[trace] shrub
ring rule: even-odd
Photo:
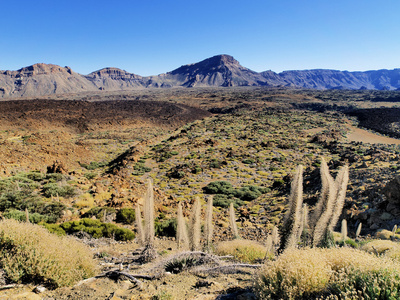
[[[167,262],[164,267],[166,271],[175,274],[177,274],[183,271],[191,268],[199,264],[199,261],[197,257],[185,256],[183,257],[179,257]]]
[[[387,240],[373,240],[363,245],[361,249],[370,253],[375,254],[383,255],[397,260],[400,260],[400,245],[399,243]]]
[[[87,169],[88,170],[94,170],[98,168],[100,168],[106,166],[107,166],[107,162],[101,161],[103,162],[93,162],[93,161],[88,164],[84,163],[80,163],[80,166]]]
[[[206,185],[203,189],[204,192],[208,194],[223,194],[227,195],[232,194],[234,193],[234,189],[231,183],[224,181],[217,181],[209,183],[207,186]]]
[[[375,238],[388,240],[393,239],[400,239],[400,235],[388,230],[384,229],[381,229],[377,231],[375,236],[377,237]]]
[[[94,207],[92,208],[84,214],[83,213],[83,218],[90,218],[94,216],[95,217],[99,220],[103,220],[104,218],[104,214],[106,214],[108,216],[112,216],[114,220],[115,213],[116,215],[116,211],[114,208],[108,207]]]
[[[26,221],[26,215],[25,211],[21,211],[13,209],[9,210],[7,210],[7,211],[3,213],[3,217],[7,219],[12,219],[20,221]],[[47,222],[48,218],[45,216],[41,215],[37,213],[32,213],[34,214],[29,214],[29,221],[36,224],[43,221],[43,222]]]
[[[245,186],[241,188],[236,190],[235,191],[234,195],[238,198],[245,201],[250,201],[255,199],[262,195],[264,191],[264,189],[254,186]]]
[[[133,224],[135,221],[135,210],[131,208],[122,208],[117,212],[116,217],[116,221],[120,223],[127,224]]]
[[[213,199],[213,206],[215,206],[225,208],[229,207],[230,203],[232,202],[232,198],[226,195],[222,194],[216,194]]]
[[[219,161],[216,159],[211,159],[210,164],[209,162],[209,167],[211,168],[215,168],[220,169],[222,165],[224,162]]]
[[[64,180],[64,175],[59,173],[47,173],[45,177],[46,180],[48,180],[48,182],[58,182],[62,180],[63,178]]]
[[[242,163],[247,164],[252,164],[256,161],[253,159],[248,159],[250,158],[242,160]]]
[[[134,233],[128,229],[122,228],[114,224],[108,223],[102,223],[101,221],[94,219],[84,218],[78,221],[71,221],[60,224],[60,226],[66,233],[70,234],[75,233],[81,231],[85,232],[89,234],[94,238],[100,238],[102,237],[113,238],[117,240],[125,241],[134,239],[135,237]]]
[[[222,242],[217,245],[215,250],[217,255],[232,255],[237,260],[244,262],[252,263],[256,261],[264,258],[267,252],[267,248],[255,241],[250,240],[238,239],[234,239],[236,240]]]
[[[221,194],[215,200],[218,204],[213,203],[215,207],[216,206],[227,207],[233,201],[236,208],[244,203],[238,200],[249,201],[256,199],[264,193],[270,190],[269,189],[248,185],[244,186],[239,189],[233,188],[232,184],[228,182],[224,181],[216,181],[210,183],[203,188],[204,193],[211,194]],[[227,199],[233,199],[230,201]],[[227,197],[221,196],[226,195]],[[233,198],[238,198],[236,200]]]
[[[332,297],[328,299],[398,299],[400,295],[400,267],[391,260],[375,256],[359,250],[347,248],[324,249],[314,248],[304,250],[292,249],[285,251],[276,261],[268,261],[260,272],[255,284],[255,290],[260,299],[315,299],[319,297]]]
[[[235,208],[237,208],[240,206],[244,205],[244,202],[241,200],[232,196],[230,196],[222,194],[216,194],[213,199],[213,206],[215,206],[225,208],[229,207],[230,203],[233,202]]]
[[[89,180],[94,179],[97,175],[97,173],[92,172],[88,172],[84,174],[84,177],[88,179]]]
[[[28,223],[21,223],[12,219],[0,221],[0,264],[3,269],[11,280],[15,282],[27,282],[42,283],[50,287],[54,288],[71,285],[83,279],[93,276],[95,268],[95,263],[92,258],[92,254],[86,246],[73,239],[66,237],[60,237],[50,233],[44,228],[40,226]]]
[[[53,224],[43,223],[42,225],[51,233],[53,233],[59,236],[65,236],[66,234],[66,233],[63,228],[59,227],[61,226],[57,224]]]
[[[31,172],[27,174],[26,177],[34,181],[40,181],[44,179],[45,177],[45,175],[39,172]]]
[[[139,162],[134,165],[134,172],[131,174],[139,176],[144,175],[144,173],[150,172],[153,169],[145,166],[144,163]]]
[[[155,234],[158,236],[160,236],[175,237],[176,235],[177,222],[176,218],[172,218],[172,219],[161,221],[163,222],[155,222]]]
[[[52,196],[59,196],[68,198],[73,196],[76,195],[76,191],[74,187],[67,185],[61,186],[56,183],[48,183],[42,186],[42,192],[45,197],[49,198]]]

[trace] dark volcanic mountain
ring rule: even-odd
[[[225,87],[232,86],[252,86],[265,85],[267,84],[265,79],[261,74],[244,67],[240,65],[238,61],[231,56],[227,55],[219,55],[204,60],[198,63],[181,66],[181,67],[171,72],[167,73],[167,77],[175,78],[179,82],[181,86],[189,87],[200,86],[221,86]]]
[[[139,89],[144,88],[199,87],[264,86],[283,86],[316,89],[368,89],[391,90],[400,89],[400,69],[357,72],[315,69],[316,70],[286,71],[279,73],[268,71],[258,73],[242,66],[230,55],[217,55],[197,63],[185,65],[170,72],[154,76],[143,77],[117,68],[105,68],[91,73],[86,76],[73,72],[71,68],[48,64],[37,64],[14,71],[0,71],[0,98],[11,97],[32,97],[52,94],[71,93],[104,90],[110,91]]]

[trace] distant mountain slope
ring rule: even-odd
[[[315,69],[317,70],[289,71],[285,71],[278,74],[282,80],[288,84],[300,87],[315,89],[363,89],[394,90],[400,88],[400,69],[388,70],[383,70],[360,72],[354,72],[330,70]]]
[[[0,71],[0,98],[11,97],[31,97],[54,94],[69,93],[76,93],[89,91],[106,90],[110,91],[149,88],[194,87],[220,87],[243,86],[283,86],[316,89],[364,89],[395,90],[400,89],[400,69],[359,72],[354,72],[320,69],[295,71],[286,71],[279,73],[268,71],[258,73],[240,65],[231,55],[217,55],[199,62],[182,66],[170,72],[153,76],[144,77],[116,68],[106,68],[84,75],[73,72],[70,67],[61,67],[56,65],[40,63],[14,71]]]
[[[16,71],[0,71],[0,97],[29,97],[52,94],[73,93],[97,90],[95,86],[84,77],[84,76],[74,72],[68,67],[61,67],[56,65],[46,64],[36,64]]]
[[[227,55],[219,55],[204,60],[198,63],[185,65],[166,74],[170,78],[175,78],[179,85],[188,87],[201,86],[221,86],[225,87],[232,86],[249,86],[268,85],[265,79],[261,74],[244,67],[240,65],[238,61],[231,56]]]
[[[143,77],[117,68],[103,68],[103,69],[93,72],[89,74],[85,77],[99,89],[110,90],[122,90],[135,88],[139,88],[145,86],[144,82]]]

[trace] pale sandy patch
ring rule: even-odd
[[[347,135],[347,140],[350,141],[360,142],[374,144],[396,144],[396,145],[400,144],[400,140],[398,139],[381,136],[370,132],[366,130],[362,129],[349,125],[348,124],[348,129],[349,127],[350,131]]]

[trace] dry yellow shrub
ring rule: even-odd
[[[326,299],[333,296],[342,299],[396,299],[400,294],[400,266],[389,259],[375,256],[363,251],[349,248],[340,248],[326,249],[315,248],[301,250],[295,249],[286,251],[275,261],[268,261],[256,280],[255,289],[260,299]],[[388,293],[395,298],[386,298],[384,293]]]
[[[374,240],[370,242],[369,242],[362,247],[362,250],[366,251],[370,253],[378,253],[397,260],[400,260],[400,244],[397,242],[395,242],[387,240]]]
[[[400,239],[400,235],[399,234],[395,234],[391,231],[383,229],[376,231],[376,238],[381,239],[389,240],[394,238],[395,239]]]
[[[217,245],[215,250],[216,254],[221,255],[232,255],[236,259],[243,262],[249,262],[251,263],[259,259],[263,259],[266,255],[267,251],[266,247],[255,241],[242,239],[234,239],[236,240],[221,242]]]
[[[29,223],[22,223],[11,219],[0,221],[0,264],[10,279],[16,282],[26,281],[31,282],[40,282],[54,288],[61,286],[66,286],[71,285],[80,280],[93,276],[95,269],[95,263],[93,259],[93,255],[88,247],[72,238],[68,237],[60,237],[54,234],[49,233],[44,227]]]

